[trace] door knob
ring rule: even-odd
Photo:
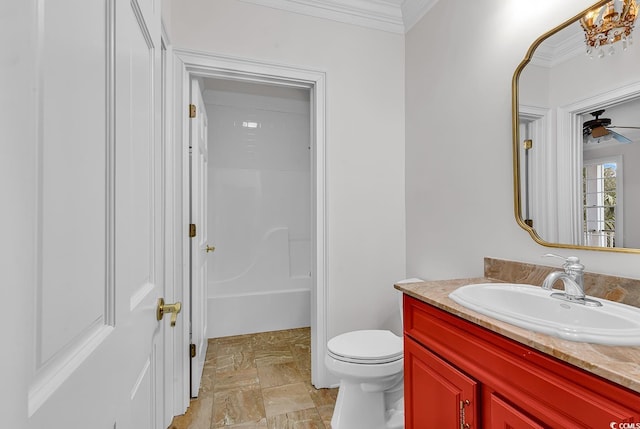
[[[206,245],[205,249],[207,253],[210,252],[216,251],[215,250],[215,246],[212,246]]]
[[[172,313],[170,321],[171,326],[174,327],[176,323],[177,317],[181,310],[181,302],[177,302],[173,304],[165,304],[164,299],[159,297],[158,301],[158,305],[156,315],[158,321],[162,320],[165,313]]]

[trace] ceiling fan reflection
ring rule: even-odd
[[[599,143],[602,141],[607,141],[612,139],[612,138],[621,143],[632,143],[633,141],[612,129],[640,129],[640,127],[632,126],[621,126],[611,125],[611,118],[599,118],[605,111],[605,109],[601,109],[590,113],[595,118],[584,122],[583,127],[583,133],[584,143]]]

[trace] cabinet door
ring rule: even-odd
[[[476,404],[478,385],[475,381],[467,376],[408,337],[405,337],[405,385],[406,429],[442,428],[474,428],[477,420],[477,409]]]
[[[537,423],[529,417],[507,403],[495,395],[492,395],[490,402],[491,424],[491,429],[544,429],[545,427]]]

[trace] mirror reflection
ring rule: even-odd
[[[588,247],[606,249],[640,249],[640,110],[640,40],[634,44],[632,28],[637,8],[635,0],[616,0],[599,7],[595,7],[547,37],[527,56],[516,72],[514,79],[514,132],[516,195],[516,212],[522,226],[530,230],[532,237],[542,244],[563,247]]]

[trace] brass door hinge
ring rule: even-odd
[[[528,150],[532,148],[533,142],[531,139],[527,139],[523,141],[523,146],[525,150]]]
[[[190,354],[191,358],[197,357],[196,356],[196,345],[194,344],[190,344]]]
[[[189,237],[194,238],[192,237],[196,237],[196,225],[194,224],[190,224],[189,227]]]
[[[189,118],[195,118],[196,116],[196,106],[193,104],[189,104]]]

